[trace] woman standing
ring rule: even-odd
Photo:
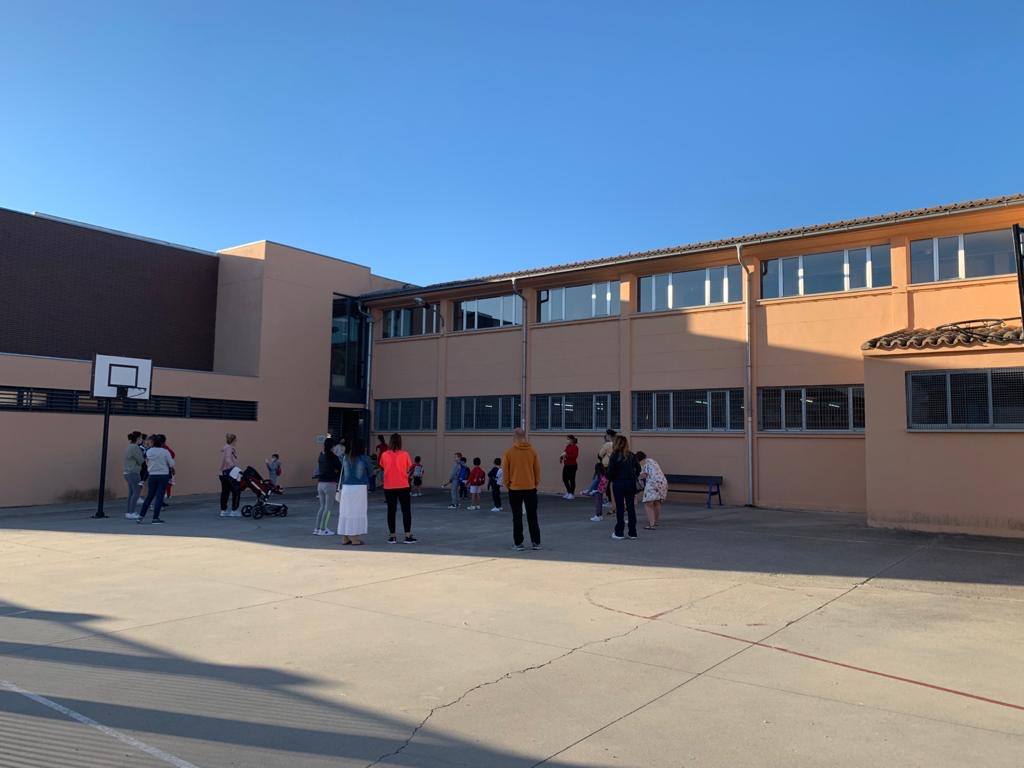
[[[397,542],[396,533],[396,513],[398,504],[401,504],[405,537],[403,543],[410,544],[417,541],[412,532],[412,523],[409,472],[413,463],[409,454],[402,449],[402,439],[400,434],[396,433],[391,435],[388,449],[380,454],[379,463],[383,471],[383,485],[387,507],[387,517],[389,532],[388,543],[393,544]]]
[[[359,538],[368,531],[367,505],[367,488],[372,471],[369,460],[364,454],[362,440],[353,437],[347,444],[341,467],[339,520],[337,533],[342,536],[342,545],[362,545],[366,542]]]
[[[636,524],[635,496],[637,489],[637,478],[639,474],[639,466],[635,456],[630,452],[627,438],[623,435],[617,435],[614,440],[612,451],[608,463],[607,474],[616,509],[616,523],[612,538],[619,541],[624,538],[637,539]],[[628,514],[628,531],[626,527],[624,518]]]
[[[148,473],[148,493],[136,522],[142,525],[151,504],[153,504],[153,524],[160,524],[164,522],[160,517],[164,496],[175,462],[165,447],[165,437],[159,434],[151,436],[152,446],[146,452],[146,462]]]
[[[317,494],[319,505],[315,528],[312,535],[331,535],[334,533],[328,527],[334,500],[334,494],[339,481],[341,470],[341,462],[333,449],[337,443],[331,438],[326,438],[323,444],[323,448],[318,457],[316,477],[318,481],[317,486]]]
[[[638,451],[635,455],[640,467],[640,478],[643,488],[643,498],[648,523],[645,527],[646,530],[655,530],[658,526],[660,519],[662,502],[667,498],[668,486],[666,477],[660,466],[655,460],[648,458],[644,452]]]
[[[127,435],[128,443],[124,452],[123,471],[128,491],[126,512],[125,517],[129,519],[138,519],[139,515],[136,510],[136,506],[141,490],[141,469],[145,462],[145,453],[140,444],[141,433],[136,430]]]
[[[235,434],[227,433],[225,437],[225,443],[221,450],[221,456],[219,480],[221,485],[220,504],[220,517],[242,517],[238,509],[240,498],[240,486],[238,480],[232,476],[232,471],[240,469],[235,444],[237,438]],[[232,502],[231,512],[227,511],[227,503],[230,495]]]

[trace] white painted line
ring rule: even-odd
[[[104,734],[155,758],[178,768],[199,768],[192,763],[143,742],[128,735],[103,725],[88,717],[47,698],[23,689],[11,682],[4,680],[0,680],[0,687],[23,696],[27,698],[62,714],[69,718],[94,729]]]

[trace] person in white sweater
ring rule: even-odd
[[[148,492],[136,523],[142,524],[147,514],[149,507],[153,502],[153,524],[160,524],[164,522],[160,516],[166,489],[171,477],[175,461],[165,446],[165,437],[159,434],[151,436],[152,446],[146,452],[146,462],[148,473]]]

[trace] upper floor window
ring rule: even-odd
[[[744,431],[744,390],[736,388],[721,390],[685,390],[633,392],[633,431]]]
[[[743,295],[742,271],[739,264],[647,276],[639,278],[639,312],[650,312],[678,308],[704,306],[713,304],[742,301]]]
[[[448,398],[446,404],[446,430],[451,431],[488,431],[509,430],[519,426],[521,422],[520,395],[502,395],[500,396],[473,396]]]
[[[620,313],[620,284],[618,280],[582,285],[538,290],[537,321],[541,323],[617,315]]]
[[[453,302],[454,331],[473,330],[518,325],[522,324],[522,299],[514,294],[501,296],[457,301]]]
[[[426,304],[418,307],[385,310],[383,314],[383,338],[395,338],[439,333],[440,327],[440,316],[437,304]]]
[[[531,395],[531,429],[538,431],[603,431],[610,428],[618,430],[620,426],[620,396],[618,392],[605,392],[601,393],[571,393],[536,395]]]
[[[375,401],[375,417],[374,421],[375,429],[384,432],[434,431],[436,427],[436,398],[407,398],[403,399],[383,399]]]
[[[767,299],[891,286],[891,257],[889,244],[870,246],[761,261],[761,278],[762,298]]]
[[[910,241],[911,283],[922,283],[1015,273],[1012,230],[1003,229]]]
[[[758,389],[758,428],[762,431],[864,431],[865,418],[863,385],[841,386],[777,387],[767,387]]]
[[[1024,368],[1002,368],[1001,369],[915,372],[907,373],[907,421],[909,430],[1024,429]]]

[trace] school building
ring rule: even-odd
[[[777,508],[840,510],[866,516],[871,525],[1010,536],[1024,536],[1019,468],[1024,440],[1024,352],[1011,226],[1024,220],[1024,196],[1017,195],[816,225],[437,285],[385,289],[362,298],[373,313],[374,432],[401,431],[410,449],[422,455],[437,483],[446,477],[454,450],[490,463],[509,442],[508,429],[523,422],[542,457],[545,491],[561,490],[558,457],[570,433],[580,438],[580,480],[586,485],[606,427],[616,428],[670,473],[722,475],[725,503]]]
[[[586,484],[605,428],[621,431],[670,473],[723,475],[726,504],[847,511],[874,525],[1007,536],[1024,536],[1024,514],[1016,500],[1024,415],[1024,348],[1011,226],[1024,221],[1024,194],[861,218],[427,286],[412,286],[375,275],[366,267],[265,240],[209,253],[50,217],[0,210],[0,460],[6,471],[2,506],[48,503],[97,485],[101,406],[89,393],[90,359],[97,353],[154,359],[152,399],[115,405],[107,485],[119,492],[123,435],[132,429],[165,433],[178,456],[177,492],[214,492],[223,433],[236,432],[241,460],[260,469],[271,451],[283,456],[285,485],[307,485],[322,435],[403,433],[408,450],[423,457],[429,486],[445,480],[454,450],[489,463],[504,451],[512,428],[524,424],[544,463],[544,491],[561,490],[558,457],[569,433],[580,438],[580,484]]]

